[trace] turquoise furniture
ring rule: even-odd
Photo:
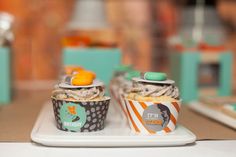
[[[199,99],[199,92],[201,87],[199,85],[199,79],[198,81],[199,75],[199,67],[201,63],[207,64],[207,60],[217,62],[218,65],[219,63],[219,74],[218,78],[219,84],[216,90],[216,95],[221,96],[230,96],[232,92],[232,63],[233,63],[232,59],[233,57],[231,52],[212,53],[208,53],[207,56],[205,53],[195,52],[194,51],[190,52],[172,53],[170,57],[171,77],[171,78],[175,80],[178,87],[179,87],[181,96],[183,102],[188,102]]]
[[[0,105],[4,105],[10,103],[11,97],[11,87],[10,66],[10,48],[0,47],[0,73],[1,71],[0,80]]]
[[[115,49],[89,48],[64,48],[63,51],[63,64],[66,65],[78,65],[83,67],[89,70],[96,72],[98,78],[105,82],[106,85],[108,85],[110,80],[112,77],[113,72],[115,68],[116,67],[121,64],[121,54],[120,49],[114,48]]]

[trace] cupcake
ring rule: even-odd
[[[123,80],[124,81],[121,81],[119,86],[118,93],[118,102],[119,102],[122,109],[122,110],[126,116],[127,117],[128,117],[127,110],[124,99],[124,96],[127,92],[132,86],[132,78],[137,77],[141,76],[140,75],[140,72],[138,71],[133,70],[128,72],[127,72],[124,77]]]
[[[130,81],[127,81],[127,79],[125,79],[125,75],[130,71],[132,70],[132,67],[129,65],[121,65],[117,67],[116,67],[111,80],[109,88],[110,90],[110,94],[115,103],[119,105],[124,112],[124,109],[121,104],[120,95],[120,89],[123,89],[121,88],[126,86],[124,85],[130,84]]]
[[[124,97],[127,111],[129,124],[132,130],[138,133],[147,134],[161,134],[170,132],[174,130],[176,125],[181,103],[178,88],[174,85],[174,81],[167,78],[166,74],[162,73],[154,72],[148,72],[140,74],[142,75],[137,78],[133,78],[132,87],[128,89]]]
[[[105,92],[104,85],[101,81],[95,80],[94,75],[90,72],[87,71],[83,73],[79,73],[74,76],[72,76],[70,82],[63,82],[58,84],[55,88],[52,93],[52,100],[54,112],[56,123],[57,128],[64,131],[79,132],[87,132],[98,131],[104,129],[106,116],[108,111],[110,99],[109,97],[105,96]]]

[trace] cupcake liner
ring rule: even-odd
[[[118,86],[113,86],[115,85],[111,86],[110,87],[110,94],[112,98],[116,104],[120,105],[119,100],[120,102],[120,95],[118,91],[119,91],[119,90]]]
[[[127,111],[128,119],[131,128],[134,132],[144,134],[163,134],[168,133],[174,130],[176,126],[177,121],[179,112],[180,111],[181,101],[170,102],[166,101],[154,102],[144,102],[127,99],[125,99],[125,103]]]
[[[118,102],[121,108],[124,113],[124,114],[126,117],[127,119],[128,117],[127,110],[126,106],[124,93],[122,89],[120,89],[118,93],[119,93]]]
[[[87,132],[98,131],[104,129],[104,125],[108,110],[109,106],[110,98],[100,101],[89,101],[85,102],[77,101],[70,101],[58,99],[52,97],[52,101],[53,107],[56,123],[57,128],[64,131],[77,132]]]
[[[127,117],[127,111],[124,100],[124,95],[121,89],[119,89],[115,87],[112,87],[111,85],[110,90],[110,94],[115,103],[119,105],[125,116]]]
[[[110,94],[113,99],[117,102],[117,100],[119,96],[117,90],[118,92],[118,87],[114,85],[110,85]]]

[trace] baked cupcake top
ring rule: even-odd
[[[105,88],[102,82],[100,82],[96,80],[94,83],[88,86],[75,86],[69,85],[65,83],[61,83],[54,88],[52,95],[56,98],[60,99],[77,100],[83,101],[88,100],[102,100],[105,95]]]
[[[104,84],[100,81],[95,79],[97,77],[96,76],[93,72],[87,71],[82,71],[74,75],[66,76],[66,78],[62,82],[55,86],[55,88],[52,93],[52,96],[58,99],[81,101],[102,100],[106,99],[109,97],[105,97],[105,88]]]
[[[127,89],[127,94],[132,94],[129,96],[135,97],[136,95],[136,99],[138,95],[139,99],[141,97],[163,97],[172,99],[179,100],[179,96],[180,97],[178,88],[173,84],[176,83],[172,80],[168,79],[167,78],[166,74],[162,73],[154,72],[145,72],[147,73],[142,73],[140,77],[133,78],[133,82],[132,86],[128,91]]]

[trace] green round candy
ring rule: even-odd
[[[140,77],[140,74],[142,74],[138,71],[132,71],[128,72],[125,76],[125,79],[129,80],[133,80],[131,79],[135,77]]]
[[[159,81],[163,81],[167,79],[167,75],[165,73],[157,72],[145,72],[143,77],[144,77],[145,80]]]
[[[131,70],[132,70],[132,65],[120,65],[116,67],[115,70],[115,71],[122,72],[127,72]]]
[[[236,103],[235,103],[233,104],[232,105],[235,112],[236,110]]]

